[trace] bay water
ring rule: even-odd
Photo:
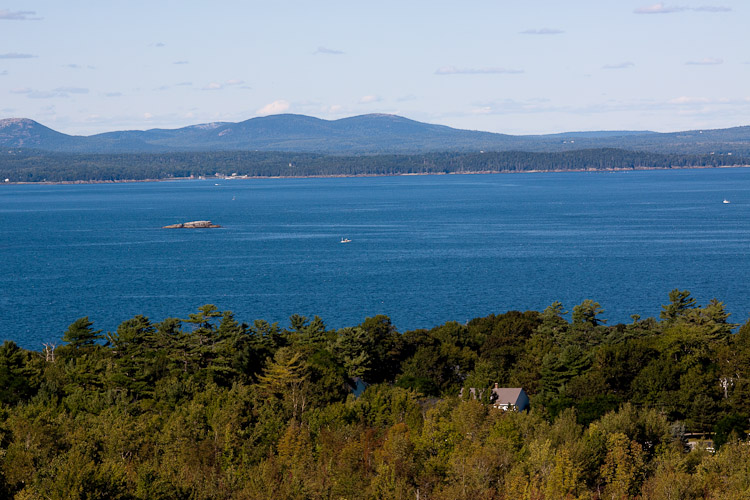
[[[286,327],[290,314],[319,315],[331,329],[355,325],[372,315],[387,314],[400,332],[512,310],[541,310],[558,299],[568,311],[585,299],[599,301],[610,324],[630,321],[630,315],[657,316],[671,289],[689,289],[701,305],[715,297],[724,302],[736,323],[747,321],[750,303],[750,168],[595,172],[292,179],[228,179],[116,184],[0,185],[0,340],[12,340],[29,349],[40,349],[43,342],[59,342],[68,324],[87,315],[97,329],[114,330],[119,323],[140,313],[157,322],[169,317],[185,318],[205,303],[233,311],[240,322],[264,319]],[[206,219],[223,226],[219,229],[161,229],[166,224]]]

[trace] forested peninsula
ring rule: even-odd
[[[737,328],[718,299],[699,306],[687,291],[672,290],[658,319],[633,316],[630,324],[607,325],[601,305],[589,299],[572,308],[570,321],[562,304],[556,302],[543,311],[515,311],[399,333],[386,315],[372,317],[355,326],[332,330],[318,317],[292,316],[285,327],[259,320],[247,324],[209,304],[187,318],[154,322],[140,315],[126,320],[113,332],[101,332],[88,317],[75,320],[64,333],[60,345],[48,344],[35,351],[21,349],[11,340],[0,346],[0,498],[212,499],[604,499],[747,498],[750,481],[750,450],[746,435],[750,410],[750,321]],[[489,404],[489,387],[523,388],[530,398],[530,411],[504,411]]]
[[[552,171],[596,171],[741,166],[750,165],[750,159],[729,155],[670,154],[632,151],[621,149],[588,149],[559,152],[527,152],[515,151],[463,153],[457,152],[410,154],[330,155],[330,154],[248,151],[99,154],[57,153],[18,149],[11,149],[0,153],[0,179],[9,182],[108,182],[208,177],[289,177],[475,173],[490,173]]]

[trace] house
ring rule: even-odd
[[[490,404],[494,407],[506,411],[523,411],[529,409],[529,399],[523,388],[499,388],[497,383],[496,383],[490,394]]]
[[[523,411],[529,409],[529,400],[528,396],[522,388],[500,388],[496,382],[489,394],[489,402],[495,408],[505,411]],[[482,400],[484,396],[486,389],[469,388],[469,397],[472,399]],[[462,388],[459,394],[460,399],[464,397],[464,389]]]

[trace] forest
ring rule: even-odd
[[[747,441],[750,403],[750,323],[733,324],[722,302],[714,299],[700,306],[688,291],[674,289],[666,298],[658,319],[634,316],[629,324],[607,325],[605,310],[594,300],[585,300],[569,312],[557,301],[542,311],[508,311],[460,323],[450,322],[431,328],[399,332],[387,316],[367,317],[360,325],[330,330],[321,318],[293,315],[284,327],[261,320],[245,323],[209,304],[185,318],[168,318],[156,323],[141,315],[123,321],[114,332],[101,332],[87,316],[77,320],[61,333],[61,342],[26,351],[8,339],[0,347],[0,498],[31,499],[511,499],[738,499],[750,496],[750,448]],[[522,387],[530,396],[530,411],[501,411],[487,404],[486,395],[474,400],[465,388],[488,388],[498,383],[500,387]]]
[[[513,151],[462,153],[452,152],[411,155],[382,154],[349,156],[306,153],[229,151],[218,152],[95,154],[54,153],[21,149],[12,149],[0,153],[0,179],[10,182],[105,182],[215,176],[288,177],[423,174],[591,170],[598,171],[655,168],[714,167],[750,165],[750,160],[736,156],[716,154],[706,155],[668,154],[630,151],[619,149],[589,149],[550,153]]]

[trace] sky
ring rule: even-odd
[[[750,3],[746,0],[677,0],[670,2],[618,0],[503,0],[257,1],[206,1],[130,0],[122,2],[38,0],[0,1],[0,52],[0,118],[30,118],[63,133],[85,135],[124,129],[174,128],[217,121],[237,122],[268,114],[297,113],[329,120],[370,113],[387,113],[458,128],[513,134],[537,134],[587,130],[635,130],[674,131],[750,125]]]

